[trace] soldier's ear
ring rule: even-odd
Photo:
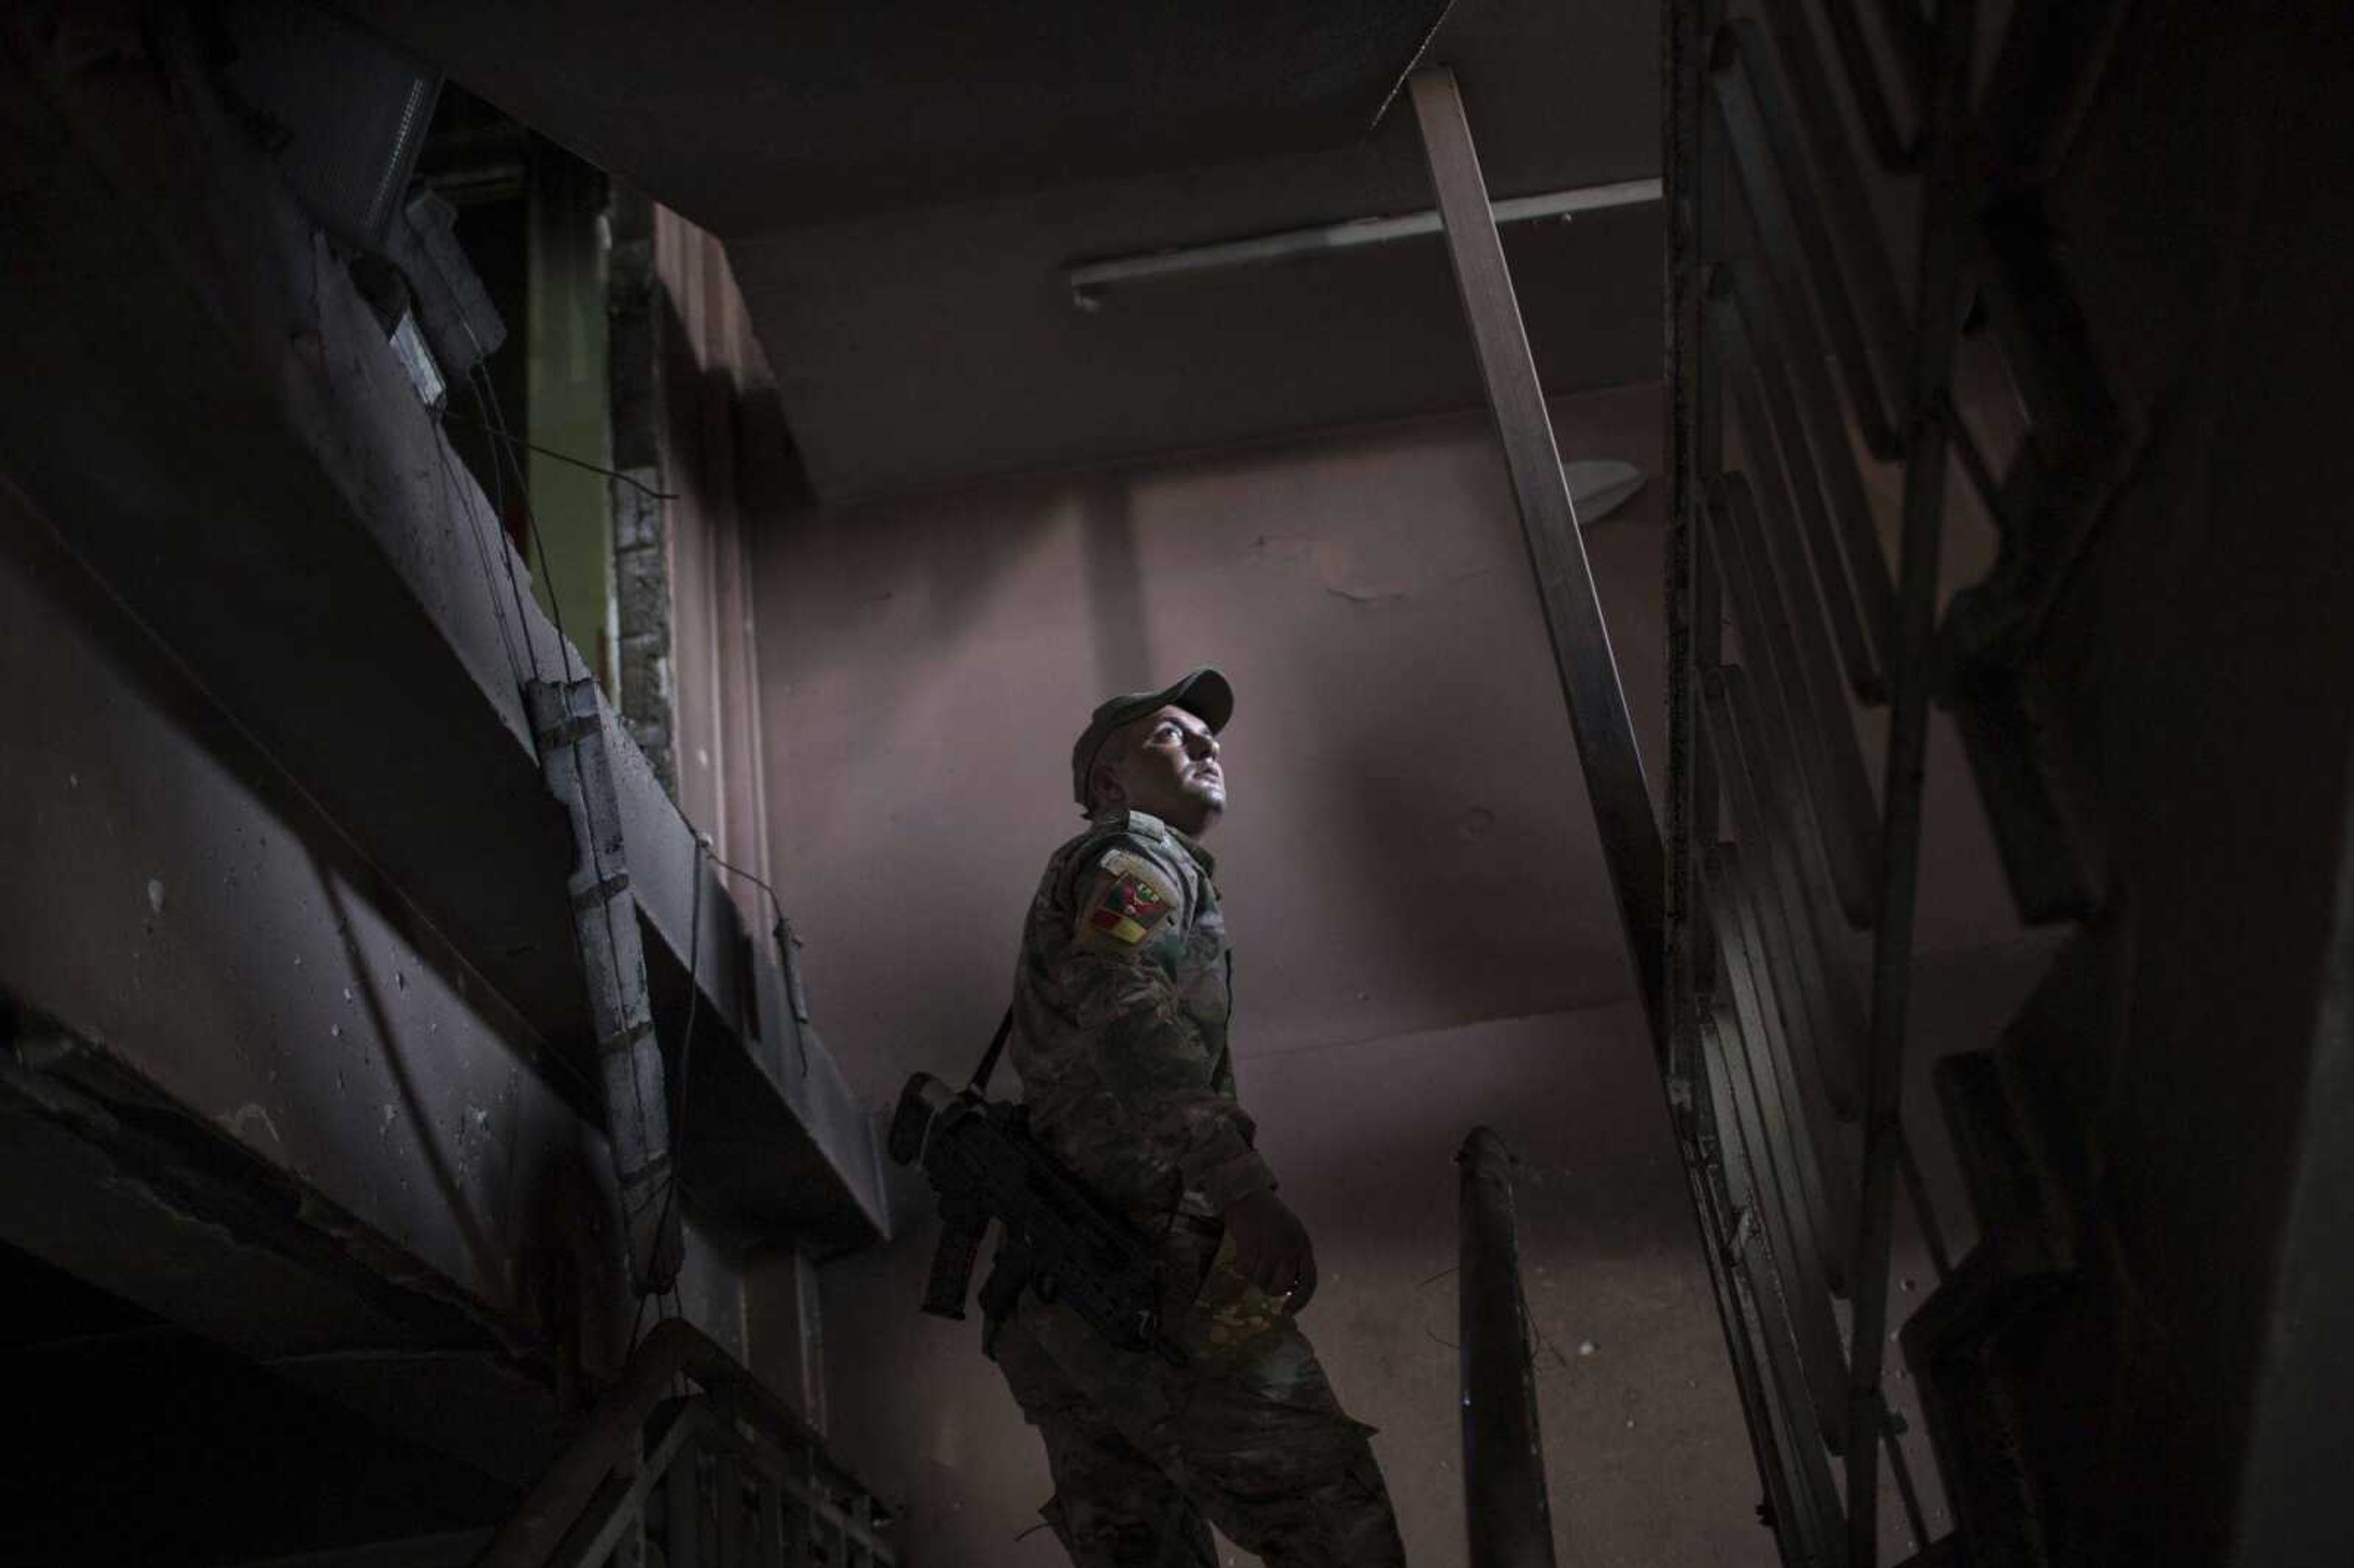
[[[1090,775],[1090,791],[1097,809],[1109,805],[1124,805],[1126,799],[1125,789],[1119,778],[1118,770],[1110,764],[1097,763]]]

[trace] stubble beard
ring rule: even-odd
[[[1222,776],[1217,781],[1189,780],[1185,793],[1188,798],[1200,805],[1203,812],[1201,825],[1204,830],[1214,824],[1223,816],[1228,800]]]

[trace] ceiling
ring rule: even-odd
[[[490,8],[441,0],[387,0],[364,18],[470,89],[722,237],[770,362],[811,485],[826,501],[954,483],[991,472],[1076,465],[1473,406],[1479,393],[1441,243],[1433,237],[1267,267],[1125,285],[1083,311],[1061,280],[1066,264],[1431,206],[1411,108],[1391,95],[1414,60],[1455,68],[1494,197],[1649,176],[1659,167],[1656,5],[1550,0],[1227,0],[1161,7],[1044,0],[993,7],[704,0],[656,11],[620,0],[532,0]],[[1659,353],[1659,212],[1653,205],[1506,229],[1540,369],[1554,392],[1654,378]]]

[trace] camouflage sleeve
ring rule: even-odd
[[[1100,1044],[1102,1080],[1129,1113],[1129,1125],[1143,1128],[1150,1162],[1177,1172],[1185,1188],[1200,1192],[1220,1212],[1243,1196],[1276,1186],[1274,1174],[1251,1145],[1256,1125],[1233,1097],[1223,1042],[1212,1043],[1182,1006],[1178,977],[1183,967],[1182,895],[1175,877],[1148,854],[1117,847],[1104,854],[1076,882],[1077,932],[1067,955],[1066,981],[1078,1024]]]

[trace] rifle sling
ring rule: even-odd
[[[1013,1009],[1009,1006],[995,1032],[991,1041],[968,1085],[968,1091],[978,1097],[985,1095],[986,1086],[997,1065],[1009,1038],[1013,1022]]]

